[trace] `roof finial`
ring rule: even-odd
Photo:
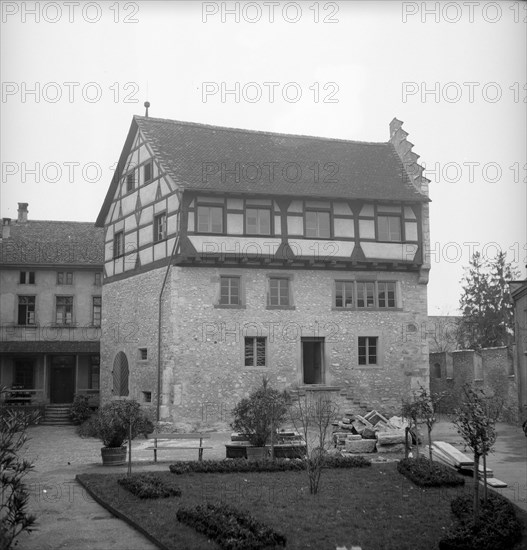
[[[145,117],[149,117],[148,110],[150,106],[150,102],[146,101],[144,102],[144,106],[146,109]]]

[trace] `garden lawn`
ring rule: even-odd
[[[287,549],[299,549],[333,550],[338,547],[360,546],[365,550],[427,550],[436,548],[452,522],[450,499],[470,491],[472,487],[448,488],[420,488],[397,472],[395,463],[385,465],[373,464],[370,468],[325,470],[322,475],[320,493],[315,496],[310,495],[307,474],[303,471],[262,473],[185,474],[176,476],[168,472],[158,472],[161,477],[174,482],[181,488],[182,496],[157,499],[141,499],[134,496],[116,482],[124,474],[83,474],[76,477],[100,499],[134,522],[161,543],[162,547],[178,550],[201,550],[219,547],[177,520],[175,515],[179,507],[187,507],[206,503],[225,503],[250,513],[257,519],[287,537]],[[525,529],[527,522],[527,514],[518,512]],[[516,548],[523,548],[522,541]]]

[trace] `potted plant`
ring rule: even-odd
[[[248,397],[241,400],[235,407],[233,411],[234,419],[231,426],[235,431],[245,434],[250,444],[247,448],[247,458],[252,460],[266,458],[270,452],[266,446],[271,440],[271,436],[284,421],[288,410],[286,394],[270,387],[267,379],[264,376],[261,386],[252,392]]]
[[[126,447],[124,443],[129,440],[133,440],[138,434],[143,433],[147,434],[153,432],[153,425],[144,411],[140,410],[140,405],[136,401],[130,400],[119,400],[110,402],[101,407],[96,416],[94,423],[96,434],[101,440],[104,446],[101,450],[103,465],[123,465],[126,461]]]

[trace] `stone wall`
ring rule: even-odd
[[[431,353],[429,358],[430,364],[430,392],[435,393],[443,392],[446,394],[439,407],[440,412],[451,413],[460,405],[463,384],[469,383],[483,389],[489,395],[498,395],[504,399],[505,405],[500,419],[512,423],[518,422],[519,416],[518,395],[515,368],[512,352],[506,347],[498,347],[496,348],[486,348],[478,351],[470,350],[464,350],[452,352]],[[436,367],[439,363],[441,377],[436,377]],[[447,365],[451,361],[451,374],[447,371]]]

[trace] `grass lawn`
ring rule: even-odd
[[[306,472],[203,474],[185,474],[176,476],[168,472],[159,472],[159,475],[177,483],[182,491],[182,497],[142,500],[134,496],[116,482],[124,474],[84,474],[77,477],[98,497],[132,520],[157,539],[164,547],[176,550],[197,550],[219,548],[205,537],[176,521],[176,512],[180,506],[191,506],[207,503],[225,503],[251,513],[255,518],[287,536],[287,549],[299,549],[333,550],[338,547],[361,546],[363,550],[427,550],[435,548],[451,523],[450,499],[472,489],[470,485],[459,488],[420,488],[398,473],[394,463],[381,465],[373,463],[370,468],[325,470],[322,475],[320,494],[314,496],[310,495]],[[525,528],[527,524],[527,514],[522,512],[519,516]],[[525,540],[516,547],[524,548]]]

